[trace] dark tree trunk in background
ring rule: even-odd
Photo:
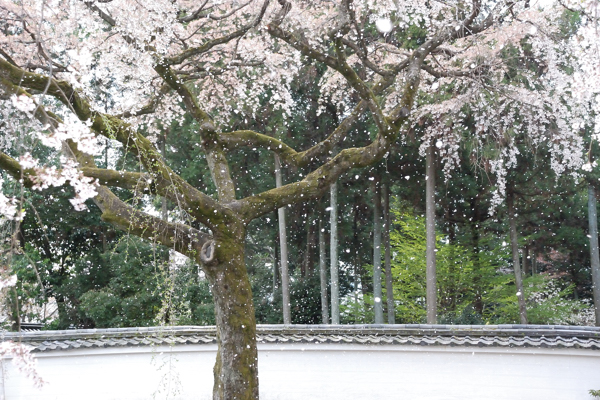
[[[455,312],[459,294],[457,279],[450,279],[450,281],[446,284],[448,292],[452,294],[442,299],[443,308],[448,311]],[[448,227],[448,240],[450,244],[456,244],[456,224],[451,222]],[[461,273],[456,270],[463,267],[452,262],[449,266],[448,273],[449,276],[456,276]],[[451,259],[455,259],[456,255],[455,246],[452,246],[450,255]],[[454,213],[449,209],[447,215],[451,217]]]
[[[395,309],[393,289],[393,279],[391,269],[391,256],[390,233],[391,226],[390,203],[390,195],[388,185],[384,184],[382,187],[383,205],[384,223],[383,238],[385,250],[385,267],[387,308],[388,324],[395,324]]]
[[[368,283],[365,272],[366,270],[363,266],[365,246],[362,244],[364,243],[360,236],[361,230],[358,226],[361,226],[361,216],[367,215],[366,214],[365,210],[369,208],[364,204],[364,197],[361,195],[356,195],[354,199],[352,230],[353,234],[352,243],[352,247],[354,251],[353,264],[353,273],[354,277],[353,281],[354,291],[354,301],[357,306],[356,311],[355,320],[360,319],[358,314],[360,309],[359,300],[362,300],[364,305],[364,297],[369,293],[370,281]],[[359,297],[359,291],[363,295]]]
[[[522,262],[523,266],[523,274],[527,277],[530,273],[531,268],[530,267],[531,262],[529,260],[529,246],[525,246],[523,252]]]
[[[600,260],[598,238],[597,216],[597,212],[596,189],[590,184],[588,184],[588,208],[589,230],[590,244],[591,268],[594,304],[596,321],[596,326],[600,326]]]
[[[436,255],[435,251],[436,243],[435,220],[435,174],[434,151],[433,145],[430,145],[427,150],[426,159],[426,252],[426,293],[427,315],[427,323],[432,324],[437,324],[437,290],[436,267]]]
[[[278,208],[279,232],[280,252],[281,274],[283,320],[284,324],[291,324],[290,296],[289,287],[288,255],[285,213],[285,208]],[[275,165],[276,187],[278,188],[282,186],[282,181],[281,166],[279,156],[275,153]]]
[[[15,332],[20,332],[21,328],[21,317],[20,312],[19,299],[16,287],[11,287],[6,289],[7,295],[8,293],[7,300],[10,315],[9,315],[11,323],[10,329]]]
[[[480,273],[481,269],[480,250],[480,241],[479,224],[481,220],[481,211],[479,207],[479,199],[477,195],[470,200],[471,211],[473,209],[473,219],[470,224],[471,236],[472,258],[474,269],[474,281],[473,283],[475,291],[474,308],[481,315],[483,311],[483,305]]]
[[[507,196],[507,203],[509,224],[510,238],[516,287],[519,308],[520,324],[527,324],[527,316],[525,299],[525,295],[523,287],[522,274],[519,261],[518,236],[516,225],[516,220],[514,206],[514,192],[509,189]]]

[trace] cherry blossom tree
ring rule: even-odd
[[[80,212],[91,198],[102,211],[103,219],[128,232],[172,248],[198,263],[210,282],[215,304],[218,350],[213,394],[215,399],[258,399],[258,373],[254,309],[244,258],[245,227],[255,219],[284,206],[322,197],[344,172],[377,163],[416,121],[428,120],[422,143],[441,142],[440,154],[451,172],[461,137],[457,122],[465,106],[473,109],[479,147],[491,141],[505,143],[499,157],[489,161],[503,191],[503,172],[516,155],[508,133],[518,122],[535,142],[547,141],[550,132],[557,171],[566,163],[577,167],[582,140],[568,128],[564,103],[550,95],[567,87],[549,79],[563,76],[558,65],[548,65],[544,74],[529,73],[528,78],[544,81],[549,87],[506,83],[505,75],[512,72],[508,47],[530,38],[535,51],[545,59],[551,47],[552,15],[532,8],[528,1],[476,0],[452,3],[418,0],[309,1],[229,0],[168,0],[0,0],[0,108],[3,136],[0,142],[0,166],[12,179],[34,190],[70,185],[74,190],[73,207]],[[233,118],[251,119],[267,100],[285,115],[302,104],[291,96],[290,85],[303,63],[317,63],[328,69],[321,83],[323,101],[335,103],[340,124],[318,143],[306,149],[294,149],[276,137],[247,129],[231,130],[228,125]],[[284,163],[299,170],[295,181],[240,199],[228,163],[228,152],[241,147],[269,149]],[[156,145],[166,126],[178,123],[186,115],[194,120],[198,139],[189,145],[203,149],[215,189],[192,186],[168,166]],[[167,218],[121,198],[115,188],[132,190],[143,199],[159,196],[178,206],[179,214]],[[99,168],[98,162],[106,144],[137,159],[139,170]],[[376,129],[368,145],[355,148],[348,135],[358,119],[368,119]],[[6,218],[21,219],[22,213],[18,197],[0,196],[0,211]],[[55,159],[39,159],[35,150],[45,146],[57,150]]]
[[[582,2],[560,1],[560,5],[566,9],[579,15],[581,19],[579,26],[569,43],[575,58],[575,71],[572,84],[575,101],[589,107],[588,120],[577,126],[582,130],[587,127],[592,132],[590,140],[587,162],[582,168],[588,173],[598,166],[592,151],[594,142],[600,140],[600,20],[600,3],[596,0],[590,0]],[[600,252],[598,242],[597,213],[597,182],[588,176],[588,214],[590,246],[591,270],[596,326],[600,326]]]

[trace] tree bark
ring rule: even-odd
[[[215,236],[218,245],[216,249],[218,264],[204,267],[211,286],[211,291],[214,297],[218,347],[217,360],[214,369],[214,378],[213,399],[217,400],[242,399],[247,400],[258,399],[258,379],[255,312],[252,300],[251,288],[244,260],[244,254],[245,250],[243,229],[239,229],[240,233],[231,235]]]
[[[354,199],[352,231],[353,232],[352,245],[354,251],[353,272],[353,294],[355,307],[354,308],[354,321],[360,321],[360,313],[364,306],[365,295],[368,293],[367,282],[365,282],[365,277],[362,266],[363,244],[359,235],[359,225],[360,216],[364,214],[362,211],[364,204],[362,195],[356,195]],[[363,296],[359,296],[359,290],[361,295]]]
[[[279,234],[274,240],[273,267],[272,285],[273,285],[272,291],[273,295],[273,299],[277,298],[279,294],[280,279],[279,266]],[[274,220],[279,217],[275,216]]]
[[[391,257],[390,234],[391,225],[390,206],[390,195],[388,185],[384,184],[382,188],[384,221],[383,238],[385,249],[385,268],[386,286],[387,308],[388,324],[395,324],[395,308],[393,290],[393,280],[391,270]]]
[[[597,205],[595,188],[590,184],[588,184],[588,209],[589,229],[590,245],[591,265],[591,269],[595,314],[596,320],[595,325],[600,327],[600,259],[598,239],[597,214]]]
[[[288,253],[287,248],[286,219],[285,221],[285,208],[278,208],[279,231],[280,251],[281,275],[282,298],[283,318],[284,325],[291,324],[290,296],[289,289]],[[275,165],[276,187],[282,187],[282,182],[281,166],[279,156],[275,153]]]
[[[436,244],[435,221],[435,179],[434,150],[433,145],[430,145],[427,150],[426,161],[426,253],[426,293],[427,315],[427,323],[432,324],[437,324],[437,291],[436,268],[436,257],[435,248]]]
[[[519,261],[518,242],[518,238],[514,208],[514,194],[512,190],[509,190],[507,197],[507,203],[509,223],[510,239],[512,251],[513,264],[519,309],[520,323],[523,324],[527,324],[527,318],[525,298],[522,279],[522,274]]]
[[[525,246],[523,250],[523,258],[522,256],[523,263],[522,261],[523,267],[523,274],[527,277],[530,273],[530,261],[528,261],[529,255],[529,247]]]
[[[8,294],[7,298],[7,302],[9,306],[9,310],[10,315],[9,315],[11,322],[11,330],[15,332],[21,332],[21,317],[20,312],[19,297],[17,291],[16,286],[7,289]]]
[[[374,304],[375,324],[383,324],[383,310],[381,274],[381,251],[382,235],[381,206],[381,194],[378,176],[373,183],[374,195],[374,210],[373,233],[373,288]]]
[[[338,235],[337,212],[337,181],[330,185],[330,223],[331,227],[330,234],[330,267],[331,289],[331,324],[340,324],[339,297],[339,282],[338,259]]]
[[[472,248],[471,257],[473,264],[475,275],[474,273],[473,285],[475,293],[475,298],[473,304],[475,310],[482,315],[483,309],[481,274],[480,241],[479,227],[482,219],[479,201],[479,196],[476,196],[470,199],[470,207],[473,212],[472,220],[470,224],[471,238],[471,246]]]
[[[328,304],[327,281],[326,258],[326,249],[325,238],[324,225],[321,218],[319,221],[319,258],[320,286],[321,302],[322,324],[329,324],[329,308]]]

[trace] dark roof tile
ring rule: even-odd
[[[600,327],[516,325],[444,325],[408,324],[406,325],[355,325],[351,326],[315,325],[262,325],[257,327],[257,342],[264,343],[351,343],[367,345],[469,346],[574,348],[600,350]],[[216,344],[216,327],[176,326],[178,327],[159,327],[92,329],[59,331],[34,331],[17,333],[3,332],[1,340],[21,341],[32,347],[34,351],[43,352],[61,350],[88,348],[196,344]]]

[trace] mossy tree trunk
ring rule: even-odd
[[[227,400],[231,399],[248,400],[258,398],[258,374],[256,336],[256,325],[254,307],[252,301],[252,294],[244,259],[245,248],[243,231],[228,237],[216,237],[217,255],[218,262],[213,265],[208,265],[204,268],[209,279],[214,300],[218,350],[216,363],[214,367],[214,376],[213,399],[218,400]]]

